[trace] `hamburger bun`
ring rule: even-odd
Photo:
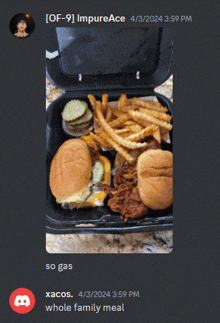
[[[137,164],[138,186],[139,193],[142,200],[145,205],[152,209],[158,210],[159,209],[165,209],[170,206],[173,202],[173,156],[172,152],[166,151],[159,149],[155,150],[151,149],[151,150],[146,151],[139,156]]]
[[[49,181],[52,194],[56,197],[57,201],[64,199],[75,194],[78,194],[82,192],[88,184],[91,176],[92,166],[89,150],[85,141],[80,139],[70,139],[65,141],[58,150],[51,163]]]

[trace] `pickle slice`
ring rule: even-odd
[[[62,117],[64,121],[68,122],[77,120],[77,119],[82,117],[86,112],[88,108],[88,107],[87,103],[82,101],[76,100],[71,100],[66,104],[62,113]]]
[[[74,131],[83,131],[88,129],[92,124],[92,120],[86,123],[84,123],[77,125],[72,125],[66,124],[67,128]]]
[[[92,183],[95,184],[99,183],[101,180],[104,174],[104,170],[103,166],[100,161],[96,161],[94,167],[93,165],[92,176]]]
[[[93,118],[93,114],[91,110],[89,109],[88,108],[86,112],[83,116],[76,120],[72,122],[72,121],[67,123],[70,125],[79,125],[84,123],[88,123]]]

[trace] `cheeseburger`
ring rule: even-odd
[[[100,191],[97,184],[100,182],[110,184],[110,163],[107,158],[99,155],[92,145],[89,147],[84,139],[70,139],[65,141],[58,150],[51,163],[50,170],[49,180],[51,191],[56,199],[56,202],[61,204],[65,208],[93,207],[102,205],[106,194]]]

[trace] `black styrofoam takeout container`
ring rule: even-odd
[[[55,154],[64,141],[72,138],[63,131],[61,114],[65,105],[69,100],[76,99],[89,103],[87,95],[92,94],[100,101],[103,93],[108,93],[109,101],[117,101],[122,93],[126,94],[128,98],[148,96],[156,96],[160,103],[168,108],[170,114],[173,115],[172,103],[165,97],[154,92],[154,88],[168,79],[171,73],[171,65],[173,49],[173,34],[170,29],[158,28],[128,28],[114,29],[86,27],[77,28],[73,27],[60,27],[50,30],[48,37],[48,52],[53,53],[57,50],[58,56],[47,60],[46,68],[47,72],[47,78],[58,87],[65,90],[64,94],[50,104],[47,110],[46,125],[46,232],[56,234],[79,233],[104,234],[108,233],[117,234],[152,231],[158,231],[172,229],[173,225],[173,206],[163,210],[151,211],[144,217],[136,219],[129,219],[126,223],[120,218],[120,214],[113,212],[106,204],[102,207],[74,209],[73,210],[63,209],[56,201],[50,190],[49,181],[50,164]],[[105,151],[101,153],[108,158],[113,166],[116,151]],[[170,131],[171,144],[162,144],[162,149],[172,150],[172,131]]]

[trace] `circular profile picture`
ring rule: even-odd
[[[23,13],[19,13],[12,17],[9,26],[11,33],[16,37],[22,39],[29,37],[34,31],[35,27],[35,23],[32,17],[28,14]]]
[[[16,312],[20,314],[25,314],[29,312],[34,308],[35,302],[35,297],[34,295],[29,289],[25,288],[18,288],[12,292],[9,299],[9,303],[12,309]]]

